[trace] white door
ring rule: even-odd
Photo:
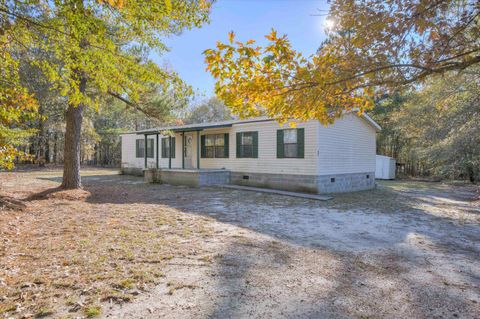
[[[189,168],[189,169],[193,168],[192,159],[193,138],[193,136],[189,134],[189,135],[186,134],[184,138],[185,138],[184,145],[184,153],[185,157],[184,158],[185,168]]]

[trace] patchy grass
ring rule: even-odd
[[[85,315],[89,318],[97,317],[101,315],[101,307],[99,306],[90,306],[85,309]]]
[[[139,291],[146,290],[164,280],[163,268],[176,257],[195,255],[202,249],[194,243],[183,241],[200,230],[200,236],[207,235],[209,226],[204,217],[186,216],[172,207],[139,202],[125,204],[115,202],[123,196],[128,196],[134,187],[130,184],[118,185],[110,181],[108,185],[99,183],[79,191],[61,191],[55,190],[59,183],[59,171],[1,173],[0,183],[1,195],[13,199],[9,202],[23,202],[26,208],[0,210],[0,294],[1,300],[0,317],[20,317],[31,314],[37,317],[58,317],[62,314],[77,317],[83,313],[88,317],[98,316],[101,312],[99,304],[103,301],[120,303],[132,300]],[[99,176],[108,181],[116,172],[95,170],[81,173],[85,176]],[[97,191],[103,191],[101,198],[94,198]]]
[[[56,171],[0,173],[0,199],[15,204],[0,210],[0,318],[44,317],[65,318],[108,316],[113,309],[120,309],[116,318],[125,317],[125,308],[132,306],[131,318],[146,318],[160,315],[147,310],[154,304],[170,309],[172,316],[182,317],[182,310],[189,315],[194,304],[205,318],[212,314],[206,308],[211,303],[226,306],[217,313],[228,313],[229,298],[248,307],[261,300],[271,304],[271,310],[301,302],[297,309],[319,309],[329,305],[346,316],[361,317],[366,307],[374,317],[414,317],[419,314],[407,312],[416,306],[410,301],[412,292],[425,305],[420,313],[434,318],[438,304],[445,304],[443,309],[458,308],[461,314],[472,310],[467,305],[458,306],[460,301],[477,305],[477,294],[472,293],[476,278],[469,273],[478,240],[477,224],[480,220],[480,206],[469,186],[434,183],[385,181],[376,190],[334,195],[334,200],[322,202],[262,193],[223,190],[219,188],[190,188],[145,184],[140,178],[118,175],[114,170],[84,170],[84,189],[72,191],[58,190],[61,172]],[[401,296],[388,299],[384,294],[388,286]],[[146,290],[149,294],[127,306],[114,305],[132,301]],[[448,295],[438,297],[436,289],[438,281],[442,291],[449,289]],[[204,299],[197,299],[181,307],[185,299],[204,295]],[[377,300],[385,300],[383,312],[378,312]],[[289,309],[284,308],[270,315],[278,318]],[[254,316],[261,308],[249,308]],[[405,254],[411,249],[416,253],[411,256]],[[339,295],[346,300],[338,305]],[[461,296],[457,304],[453,295]],[[424,294],[427,287],[432,294]]]

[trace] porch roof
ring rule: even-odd
[[[152,135],[161,133],[163,131],[183,132],[200,131],[206,129],[230,127],[237,124],[249,123],[258,122],[272,121],[274,120],[266,117],[259,117],[255,118],[242,120],[234,120],[218,122],[202,123],[174,126],[168,126],[155,128],[146,130],[142,130],[134,132],[139,135]]]

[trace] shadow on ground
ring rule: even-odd
[[[214,268],[206,281],[211,284],[195,295],[187,295],[195,304],[204,303],[209,306],[200,313],[201,317],[213,318],[280,317],[288,318],[407,317],[457,317],[472,318],[480,316],[479,304],[480,272],[480,234],[478,206],[463,192],[459,195],[453,192],[439,190],[429,193],[428,189],[399,191],[388,187],[365,192],[337,195],[333,201],[323,202],[252,192],[214,188],[197,189],[144,183],[141,178],[115,175],[99,175],[83,177],[84,190],[90,194],[85,200],[92,204],[149,204],[152,210],[160,210],[166,206],[187,214],[206,216],[215,220],[260,234],[259,238],[244,236],[231,236],[215,258]],[[54,194],[59,189],[51,189],[31,196],[26,200],[40,200]],[[45,177],[49,180],[59,182],[59,178]],[[141,318],[131,311],[130,318]]]

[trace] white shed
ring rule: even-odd
[[[378,155],[376,155],[376,163],[375,178],[378,179],[395,179],[396,164],[396,160],[394,158],[386,156]]]

